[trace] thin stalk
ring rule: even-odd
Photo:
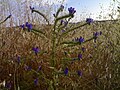
[[[8,20],[11,16],[10,14],[6,19],[1,22],[0,23],[1,24],[5,22],[6,20],[7,22],[7,18]]]
[[[50,24],[48,19],[47,19],[45,15],[38,11],[33,9],[33,12],[35,12],[39,14],[45,19],[49,26],[49,24]]]
[[[58,39],[57,46],[59,46],[61,38],[69,33],[69,32],[74,31],[74,30],[84,26],[88,24],[89,23],[84,23],[86,24],[80,25],[70,29],[62,34],[60,36]]]

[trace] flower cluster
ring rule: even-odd
[[[42,67],[40,65],[38,68],[38,71],[41,71]]]
[[[30,9],[32,12],[33,14],[34,7],[31,7],[30,5]]]
[[[29,33],[32,29],[32,24],[27,22],[24,24],[19,26],[24,29],[27,28]]]
[[[9,89],[10,90],[11,88],[12,87],[10,82],[6,82],[8,83],[5,83],[5,88]]]
[[[61,12],[62,10],[63,12],[64,7],[62,4],[60,7]]]
[[[75,41],[80,43],[84,42],[84,38],[80,36],[80,38],[75,38]]]
[[[69,9],[68,7],[69,14],[73,17],[75,12],[77,11],[73,8],[71,6]]]
[[[86,18],[86,22],[90,25],[92,22],[93,24],[93,19],[91,18]]]
[[[96,42],[96,40],[100,34],[101,36],[102,34],[101,30],[100,32],[94,32],[93,35],[95,44]]]
[[[82,72],[79,70],[78,69],[77,74],[78,76],[82,76]],[[68,68],[65,68],[64,73],[66,75],[68,75]]]
[[[60,25],[64,25],[64,27],[67,26],[68,22],[63,20],[61,20],[60,23]]]
[[[18,56],[17,59],[18,65],[20,62],[20,56]]]
[[[68,68],[65,68],[64,73],[66,75],[68,75]]]
[[[37,85],[38,85],[38,78],[34,79],[34,84]]]
[[[82,76],[82,72],[81,71],[77,71],[78,76]]]
[[[33,47],[32,49],[34,52],[36,56],[39,52],[39,48],[37,47]]]
[[[33,68],[30,66],[25,66],[25,70],[28,71],[29,71]]]
[[[81,48],[83,52],[87,50],[85,49],[87,48],[83,47]]]
[[[82,54],[78,54],[78,60],[82,59]]]

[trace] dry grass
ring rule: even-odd
[[[96,48],[94,47],[94,43],[91,41],[87,43],[80,46],[76,46],[73,48],[64,48],[63,50],[61,46],[56,53],[56,61],[57,59],[56,69],[59,70],[63,71],[65,67],[69,67],[69,74],[70,75],[66,76],[63,74],[58,75],[57,79],[58,81],[58,87],[57,85],[58,90],[83,90],[81,89],[88,90],[116,90],[120,88],[119,81],[114,79],[120,78],[116,76],[115,71],[113,67],[113,59],[115,59],[114,52],[116,51],[112,50],[115,44],[109,45],[108,46],[108,41],[114,38],[108,36],[112,35],[107,33],[109,33],[111,28],[109,27],[114,24],[109,22],[105,23],[97,23],[90,26],[85,26],[84,28],[80,29],[82,31],[76,30],[76,34],[71,38],[78,36],[84,36],[86,39],[91,37],[93,32],[96,31],[102,31],[103,35],[98,38],[98,42],[96,44]],[[14,90],[14,85],[19,85],[21,89],[22,90],[46,90],[45,88],[49,89],[49,84],[47,80],[53,80],[53,76],[52,75],[53,71],[50,67],[50,58],[51,48],[50,41],[44,38],[41,38],[34,34],[30,32],[23,31],[23,30],[19,28],[15,28],[9,27],[11,28],[5,28],[0,30],[1,41],[0,60],[0,82],[4,81],[5,80],[7,82],[11,82],[12,85],[11,90]],[[83,55],[83,59],[79,61],[74,61],[74,62],[62,60],[64,58],[72,58],[77,57],[77,56],[80,51]],[[33,52],[31,47],[37,46],[39,47],[41,51],[39,52],[46,51],[48,51],[45,53],[40,53],[36,56]],[[42,27],[34,27],[37,28],[42,28],[46,33],[47,31],[47,37],[50,37],[50,27],[44,27],[40,26]],[[39,78],[39,82],[38,86],[34,85],[34,79],[38,77]],[[26,71],[25,68],[26,65],[31,66],[33,70],[29,71]],[[77,70],[81,70],[83,76],[79,77],[76,72]],[[21,62],[18,66],[17,61],[17,56],[21,56]],[[86,48],[86,52],[81,52],[81,48],[83,46]],[[38,68],[40,65],[43,69],[37,73]],[[66,55],[65,56],[64,51],[69,51],[70,53]],[[116,61],[120,59],[119,56],[116,60]],[[112,37],[116,37],[115,35]],[[70,35],[69,40],[71,37]]]

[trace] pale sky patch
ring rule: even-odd
[[[60,4],[67,3],[68,0],[29,0],[27,1],[32,1],[33,2],[37,5],[41,4],[40,3],[44,6],[45,5],[54,5],[52,4],[56,5]]]

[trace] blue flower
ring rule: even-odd
[[[10,89],[11,89],[11,83],[9,82],[5,84],[5,88]]]
[[[80,38],[76,37],[78,38],[75,38],[75,42],[79,42],[80,43],[84,42],[84,37],[83,39],[80,35]]]
[[[84,38],[81,37],[78,39],[80,43],[84,42]]]
[[[86,22],[90,25],[92,22],[93,24],[93,19],[91,18],[86,18]]]
[[[64,7],[62,4],[60,7],[61,11],[63,11]]]
[[[20,27],[24,29],[25,27],[24,23],[23,25],[20,25]]]
[[[36,55],[38,54],[39,50],[39,48],[37,47],[33,47],[32,49]]]
[[[94,32],[93,35],[94,37],[98,37],[99,33],[100,32]]]
[[[39,72],[42,68],[40,65],[38,68],[38,70]]]
[[[30,5],[30,9],[32,12],[33,14],[34,7],[31,7]]]
[[[17,59],[18,65],[20,62],[20,56],[18,56]]]
[[[82,54],[78,54],[78,60],[82,59]]]
[[[38,85],[38,78],[34,79],[34,84],[37,85]]]
[[[86,50],[83,46],[82,49],[83,52]]]
[[[73,16],[76,11],[74,8],[70,7],[69,9],[68,7],[69,14]]]
[[[82,76],[82,72],[81,71],[77,71],[78,76]]]
[[[28,29],[29,33],[32,29],[32,24],[31,24],[27,22],[26,21],[25,25]]]
[[[28,71],[29,71],[33,68],[30,66],[25,66],[25,70]]]
[[[19,26],[24,29],[27,27],[28,31],[30,32],[32,29],[32,24],[27,22],[24,24]]]
[[[61,20],[60,23],[60,25],[62,25],[64,21],[65,20]]]
[[[62,32],[65,32],[65,30],[62,30]]]
[[[27,22],[26,21],[25,26],[28,27],[29,23]]]
[[[32,29],[32,24],[28,24],[27,26],[29,33]]]
[[[66,76],[68,73],[68,68],[65,68],[64,73]]]
[[[98,39],[99,32],[94,32],[93,34],[95,44],[96,42],[97,37]]]
[[[102,34],[101,30],[100,32],[94,32],[93,35],[95,44],[96,42],[96,40],[100,34],[101,36]]]
[[[61,20],[60,25],[63,25],[64,23],[64,27],[67,26],[68,22],[63,20]]]

